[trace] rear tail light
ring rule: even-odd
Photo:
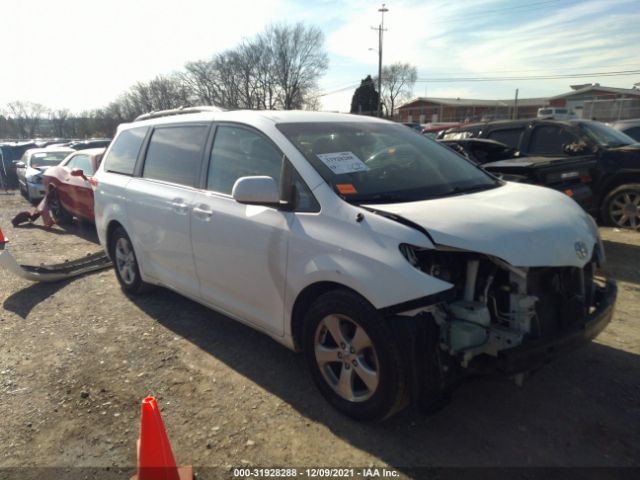
[[[583,183],[588,183],[592,182],[592,177],[589,175],[584,175],[580,176],[580,181]]]
[[[574,193],[572,189],[567,189],[563,192],[570,197],[573,197]]]

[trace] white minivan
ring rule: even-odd
[[[204,108],[149,114],[131,123],[121,125],[95,176],[95,220],[100,242],[111,257],[122,289],[134,295],[154,285],[164,286],[268,334],[289,348],[303,351],[313,379],[326,399],[341,411],[357,419],[384,419],[411,402],[430,409],[441,405],[458,381],[470,373],[499,372],[518,378],[542,365],[558,352],[595,337],[611,319],[616,296],[616,284],[595,274],[605,255],[595,222],[571,198],[551,189],[501,181],[444,146],[395,123],[364,116],[290,111],[220,111]]]

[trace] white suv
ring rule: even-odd
[[[319,390],[338,410],[358,419],[383,419],[412,401],[430,409],[439,405],[460,378],[471,372],[498,370],[521,379],[522,373],[537,368],[559,350],[597,335],[611,319],[616,295],[615,282],[594,278],[596,264],[604,259],[595,222],[569,197],[551,189],[499,181],[451,150],[400,125],[370,117],[306,112],[212,111],[185,113],[178,115],[148,115],[145,119],[121,126],[95,177],[95,216],[99,239],[115,264],[115,273],[125,292],[138,293],[155,284],[167,287],[266,333],[291,349],[302,349]]]

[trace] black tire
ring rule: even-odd
[[[336,409],[357,420],[382,420],[391,416],[407,405],[407,375],[395,336],[381,315],[364,298],[345,290],[334,290],[321,295],[311,306],[306,314],[303,332],[303,348],[305,357],[313,379],[320,392]],[[337,326],[345,345],[341,345],[329,331]],[[335,359],[323,361],[316,356],[316,345],[320,352],[326,352]],[[360,346],[367,344],[365,337],[372,346],[360,349]],[[339,382],[344,374],[346,382]],[[351,393],[347,397],[339,391]],[[373,383],[375,377],[375,388],[369,388]],[[369,383],[363,382],[366,377]]]
[[[125,230],[121,227],[117,227],[112,234],[109,246],[109,251],[116,275],[122,289],[126,292],[132,294],[139,294],[147,292],[151,290],[152,286],[142,280],[139,269],[137,260],[132,243]]]
[[[604,223],[609,226],[636,230],[640,229],[640,184],[626,184],[618,187],[609,192],[605,198],[602,205],[601,216]]]
[[[47,200],[49,207],[51,215],[55,223],[59,225],[69,225],[72,221],[73,217],[64,207],[61,202],[59,194],[56,189],[51,189],[48,194],[48,198]]]

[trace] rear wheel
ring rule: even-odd
[[[116,276],[123,290],[129,293],[136,294],[143,293],[151,289],[151,285],[143,281],[141,277],[135,253],[131,241],[126,232],[122,227],[118,227],[112,234],[110,245],[110,255],[115,268]]]
[[[310,308],[306,316],[303,337],[305,356],[314,381],[322,394],[335,408],[349,416],[359,420],[381,420],[391,416],[407,404],[406,377],[397,342],[381,315],[364,299],[349,291],[336,290],[320,296]]]
[[[640,229],[640,184],[626,184],[618,187],[614,189],[607,195],[603,204],[603,209],[602,214],[604,222],[609,225],[621,228],[628,228],[636,230]]]
[[[51,189],[48,195],[47,200],[52,217],[55,222],[60,225],[65,225],[71,223],[73,217],[64,207],[61,202],[59,194],[56,189]]]

